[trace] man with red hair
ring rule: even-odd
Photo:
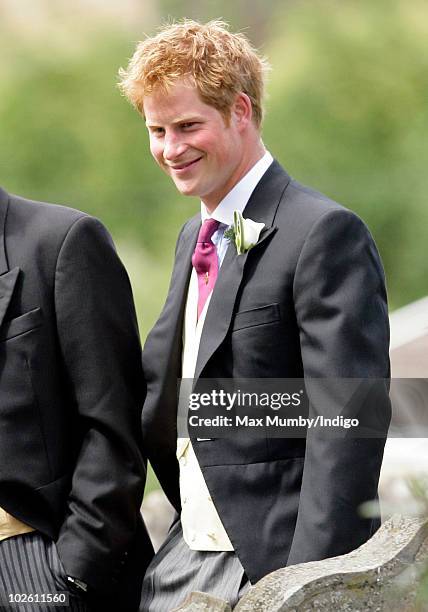
[[[376,497],[385,433],[371,439],[326,438],[312,433],[305,438],[185,438],[177,428],[177,380],[225,379],[386,378],[389,374],[387,309],[383,270],[374,242],[363,222],[349,210],[294,181],[266,150],[261,137],[264,83],[267,65],[243,35],[231,33],[223,22],[185,22],[166,26],[157,35],[140,42],[127,70],[121,71],[121,89],[145,119],[153,157],[182,194],[200,197],[202,211],[184,225],[178,238],[174,268],[166,304],[144,347],[143,362],[148,388],[142,419],[144,445],[159,481],[179,516],[150,566],[144,581],[141,610],[163,612],[176,606],[192,591],[206,591],[235,603],[246,589],[264,575],[286,565],[326,558],[348,552],[366,541],[378,526],[378,521],[360,517],[357,509],[362,502]],[[388,421],[389,404],[385,386],[377,397]]]

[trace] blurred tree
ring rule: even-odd
[[[121,244],[135,274],[132,285],[137,286],[137,305],[139,313],[143,313],[141,330],[144,337],[156,318],[166,291],[177,231],[183,221],[196,212],[198,201],[180,198],[174,188],[151,159],[144,122],[121,97],[116,85],[118,68],[133,52],[134,44],[112,31],[98,31],[85,46],[70,53],[70,48],[58,48],[56,53],[23,44],[13,57],[13,66],[0,60],[0,82],[0,183],[9,190],[31,198],[67,204],[100,217]],[[12,38],[1,36],[0,57],[5,58],[1,51],[12,46]],[[144,259],[138,271],[132,252],[138,252]],[[144,271],[145,281],[142,286],[137,276]]]
[[[109,32],[94,37],[92,46],[83,54],[59,57],[27,56],[16,67],[16,74],[0,91],[0,117],[1,133],[0,166],[2,170],[2,180],[12,189],[15,183],[20,190],[48,200],[69,202],[103,218],[119,235],[128,234],[153,252],[162,251],[162,245],[175,229],[181,218],[177,219],[175,208],[170,206],[171,198],[177,197],[174,189],[152,162],[148,149],[144,123],[121,98],[116,88],[118,59],[132,52],[131,46],[125,51],[126,45]]]
[[[323,2],[302,1],[277,16],[275,33],[269,54],[274,68],[270,90],[271,98],[265,126],[266,143],[295,177],[321,190],[361,215],[373,231],[386,268],[391,305],[397,307],[428,293],[428,260],[426,252],[428,218],[426,169],[428,161],[428,55],[425,50],[428,33],[428,4],[420,0],[409,3],[402,0],[350,1],[327,0]]]
[[[208,0],[202,3],[197,0],[159,0],[159,9],[160,13],[170,19],[179,19],[184,16],[204,22],[213,19],[222,19],[230,23],[233,30],[243,30],[257,47],[263,47],[269,37],[269,33],[272,23],[272,16],[280,5],[284,6],[284,0],[238,0]]]
[[[188,0],[178,6],[173,0],[161,0],[158,10],[160,16],[211,18],[224,17],[232,22],[234,28],[244,30],[269,56],[274,69],[270,76],[268,109],[263,136],[268,147],[297,179],[321,190],[362,215],[374,233],[386,266],[391,303],[394,308],[427,293],[428,260],[425,255],[428,209],[425,204],[428,187],[426,178],[428,123],[427,97],[428,79],[426,44],[428,25],[428,6],[423,0],[378,0],[375,4],[369,0],[309,0],[263,3],[257,0],[198,4]],[[12,30],[2,14],[0,44],[0,182],[8,189],[30,197],[69,204],[99,216],[111,230],[131,272],[139,312],[143,314],[141,331],[144,337],[159,312],[165,296],[177,234],[181,223],[199,209],[196,198],[182,198],[150,158],[144,123],[122,98],[116,88],[117,70],[133,52],[135,42],[151,24],[136,23],[132,34],[97,19],[95,12],[88,13],[87,20],[64,18],[38,37],[30,37],[31,23],[22,31]]]

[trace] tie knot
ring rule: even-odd
[[[218,229],[220,222],[214,219],[206,219],[203,223],[200,229],[198,236],[197,243],[205,243],[210,242],[211,239],[216,230]]]

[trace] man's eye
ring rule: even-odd
[[[164,129],[160,127],[156,127],[158,128],[152,128],[150,132],[156,136],[162,136],[164,133]]]
[[[186,122],[180,125],[184,129],[192,128],[193,127],[197,125],[197,123],[195,122]]]

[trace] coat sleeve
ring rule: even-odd
[[[296,526],[287,565],[321,559],[346,553],[368,540],[378,523],[361,517],[358,507],[365,501],[377,498],[377,488],[386,434],[390,419],[390,405],[388,393],[389,363],[389,329],[384,275],[379,256],[369,231],[356,215],[344,209],[326,212],[313,226],[306,239],[297,264],[294,285],[295,312],[299,329],[304,375],[310,382],[307,387],[311,415],[359,417],[361,426],[357,434],[346,431],[334,437],[333,430],[308,429],[303,478]]]
[[[145,463],[141,454],[140,417],[144,393],[140,344],[131,288],[127,275],[116,253],[111,237],[98,220],[85,216],[76,221],[69,230],[63,242],[58,256],[55,275],[55,303],[58,338],[63,362],[64,380],[72,401],[74,413],[71,418],[74,428],[76,461],[65,519],[60,530],[57,546],[67,573],[86,582],[95,590],[105,593],[113,590],[137,529],[145,478]]]

